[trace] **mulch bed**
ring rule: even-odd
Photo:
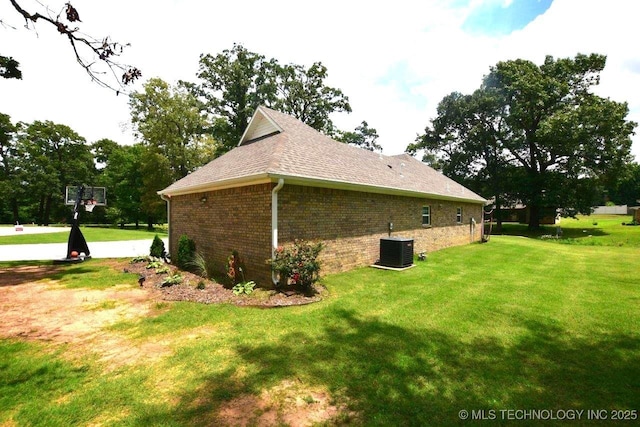
[[[203,278],[190,272],[180,271],[175,266],[169,265],[173,273],[179,273],[183,278],[182,283],[170,286],[162,286],[163,280],[167,277],[166,273],[156,274],[154,269],[147,269],[148,262],[140,262],[123,264],[123,271],[136,274],[145,278],[141,285],[145,289],[152,290],[161,294],[163,300],[172,301],[187,301],[208,304],[216,304],[227,303],[241,306],[268,307],[281,307],[303,305],[321,301],[327,293],[326,288],[316,285],[312,296],[294,292],[281,292],[274,290],[256,289],[251,295],[235,295],[232,290],[214,281]],[[197,289],[198,283],[204,283],[204,289]]]

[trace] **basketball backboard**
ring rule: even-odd
[[[81,204],[86,204],[89,200],[93,204],[97,206],[106,206],[106,187],[91,187],[85,186],[82,198]],[[65,197],[65,205],[75,205],[78,193],[78,186],[66,186]]]

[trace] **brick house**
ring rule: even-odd
[[[379,238],[391,236],[414,238],[415,252],[430,251],[480,240],[482,236],[483,207],[486,200],[407,154],[387,156],[337,142],[290,116],[264,107],[258,107],[237,147],[158,193],[168,204],[170,253],[176,254],[178,240],[183,233],[195,241],[197,249],[223,272],[231,250],[237,250],[246,263],[246,277],[264,286],[271,285],[272,275],[266,260],[272,257],[272,249],[299,239],[324,242],[325,247],[321,255],[323,275],[372,264],[379,258]]]

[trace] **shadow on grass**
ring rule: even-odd
[[[0,268],[0,287],[15,286],[38,281],[46,278],[50,278],[53,275],[58,274],[61,268],[60,266],[55,266],[50,264],[46,265],[35,263],[27,264],[23,262],[10,267],[3,264]]]
[[[95,269],[74,265],[53,265],[50,261],[48,264],[38,263],[28,263],[22,262],[11,267],[0,266],[0,287],[15,286],[36,282],[40,280],[46,279],[58,281],[63,281],[65,277],[85,273],[89,273],[95,271]]]
[[[338,404],[343,404],[355,414],[355,423],[369,425],[446,425],[462,423],[458,416],[459,410],[548,409],[634,409],[640,407],[640,339],[639,335],[603,334],[592,336],[572,336],[545,320],[513,320],[522,330],[517,337],[478,337],[465,340],[441,331],[403,328],[371,317],[361,317],[350,311],[337,310],[327,317],[325,328],[317,333],[293,332],[273,342],[265,342],[255,345],[237,344],[237,362],[228,371],[203,378],[204,385],[182,396],[174,411],[147,413],[136,418],[135,424],[148,425],[171,419],[190,424],[214,425],[220,422],[216,415],[222,403],[247,393],[256,394],[285,380],[298,380],[309,385],[326,388]],[[250,413],[258,408],[246,407]]]
[[[533,230],[529,230],[527,225],[525,224],[504,223],[501,231],[497,231],[495,224],[492,233],[494,235],[502,235],[521,236],[533,238],[539,238],[544,235],[556,236],[558,231],[558,227],[554,225],[550,225],[542,226],[538,229]],[[559,228],[562,230],[561,239],[579,239],[591,237],[598,237],[611,235],[601,228],[595,228],[590,226],[583,228]]]

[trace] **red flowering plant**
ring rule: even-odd
[[[232,285],[245,281],[244,274],[244,264],[242,259],[241,259],[237,250],[233,250],[231,255],[228,257],[227,270],[227,275]]]
[[[295,287],[307,291],[311,290],[313,286],[319,279],[320,263],[318,259],[319,254],[323,248],[323,243],[312,243],[301,240],[295,240],[293,246],[285,248],[281,246],[275,250],[274,258],[270,260],[272,270],[280,276],[279,285]]]

